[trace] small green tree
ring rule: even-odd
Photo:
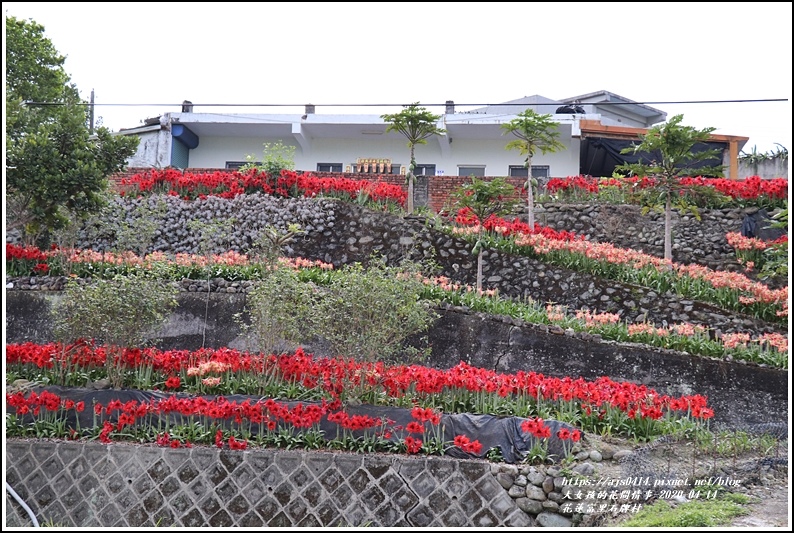
[[[514,187],[506,182],[505,178],[500,177],[487,181],[472,176],[472,182],[464,185],[452,193],[452,197],[458,209],[469,208],[479,221],[478,239],[471,253],[477,254],[477,275],[476,286],[479,294],[482,290],[482,270],[483,238],[485,234],[484,223],[491,216],[503,216],[512,212],[518,203]]]
[[[297,237],[306,233],[297,223],[290,223],[285,231],[280,231],[275,226],[269,225],[264,227],[253,242],[249,252],[252,259],[262,263],[271,264],[275,263],[278,258],[282,256],[284,252],[284,248],[294,241]]]
[[[256,162],[255,156],[251,155],[246,155],[246,164],[241,167],[240,171],[244,172],[248,170],[255,169],[264,172],[269,176],[274,179],[279,177],[282,170],[295,170],[294,156],[297,147],[285,144],[279,140],[274,143],[263,142],[263,158],[261,163]]]
[[[164,218],[167,213],[167,205],[164,199],[153,197],[136,200],[125,200],[121,203],[113,203],[115,214],[113,218],[112,230],[115,234],[115,242],[113,247],[119,254],[129,250],[141,257],[145,256],[154,242],[158,231],[162,226]]]
[[[365,269],[361,264],[348,265],[332,273],[323,283],[303,282],[297,273],[283,267],[274,269],[249,293],[247,309],[251,323],[248,330],[257,341],[261,351],[268,352],[285,349],[294,344],[320,339],[326,343],[333,354],[368,361],[396,360],[398,356],[421,356],[421,350],[403,345],[408,336],[426,331],[438,316],[419,298],[425,288],[419,264],[406,262],[398,266],[387,266],[382,258],[374,258]]]
[[[638,163],[627,163],[616,167],[617,170],[628,171],[634,175],[653,177],[656,183],[650,190],[652,195],[644,209],[646,213],[651,207],[664,212],[664,258],[672,261],[672,221],[671,212],[674,204],[682,211],[688,210],[699,219],[699,213],[695,205],[687,202],[687,195],[681,193],[708,194],[707,188],[681,184],[678,177],[696,175],[722,176],[722,166],[698,165],[721,156],[721,151],[717,149],[695,150],[696,145],[706,142],[715,128],[709,127],[699,130],[693,127],[680,125],[684,116],[679,114],[663,124],[652,127],[645,134],[641,134],[639,143],[621,150],[623,154],[642,154]]]
[[[271,268],[246,296],[246,309],[250,322],[245,324],[242,314],[235,315],[236,320],[247,334],[248,342],[253,344],[259,352],[267,354],[276,353],[283,353],[310,339],[313,334],[314,313],[313,308],[319,291],[314,283],[301,281],[295,269],[272,264]]]
[[[558,126],[549,114],[539,114],[529,108],[518,114],[516,118],[502,125],[503,134],[511,134],[518,138],[506,144],[506,150],[518,150],[520,154],[526,156],[525,163],[528,175],[527,187],[528,191],[528,225],[532,230],[535,224],[534,209],[534,199],[532,177],[532,159],[539,150],[542,154],[558,152],[566,147],[558,140],[559,135]]]
[[[398,266],[388,266],[382,258],[372,258],[366,268],[360,264],[346,265],[327,288],[313,308],[315,332],[327,341],[336,354],[369,362],[382,361],[397,362],[403,355],[415,360],[421,356],[421,350],[404,346],[404,341],[411,335],[427,331],[437,316],[419,297],[425,288],[420,265],[407,261]]]
[[[103,192],[107,187],[107,176],[122,169],[137,147],[137,137],[114,136],[105,128],[99,128],[93,137],[89,130],[87,108],[63,68],[64,59],[44,35],[44,27],[34,22],[8,17],[6,21],[6,169],[7,228],[22,230],[28,242],[67,223],[69,213],[82,218],[102,206]]]
[[[446,134],[446,130],[438,127],[437,123],[441,116],[433,114],[424,107],[418,107],[418,102],[405,106],[400,113],[381,115],[381,119],[388,123],[386,132],[397,132],[405,136],[408,141],[407,145],[410,150],[410,162],[408,168],[408,192],[406,204],[406,210],[408,214],[412,214],[414,209],[414,170],[416,165],[415,158],[415,147],[419,144],[426,144],[429,136]]]
[[[105,367],[111,384],[117,388],[122,387],[127,370],[121,357],[126,347],[139,347],[152,340],[150,336],[156,328],[163,325],[167,318],[167,312],[177,304],[175,298],[178,291],[175,285],[137,275],[119,275],[111,280],[93,280],[88,283],[80,283],[73,280],[68,283],[63,296],[52,308],[55,335],[59,341],[70,342],[80,339],[91,339],[108,345]]]
[[[777,243],[764,250],[765,260],[760,273],[762,279],[767,279],[775,277],[779,277],[782,279],[787,279],[789,270],[789,249],[788,240]],[[784,229],[788,232],[788,209],[784,209],[772,217],[774,221],[767,228]]]

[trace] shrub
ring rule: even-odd
[[[159,281],[132,275],[124,276],[119,275],[110,280],[98,280],[92,283],[82,284],[72,281],[68,282],[63,298],[52,307],[56,337],[63,342],[71,342],[81,339],[91,339],[109,345],[106,362],[109,379],[114,386],[120,387],[123,380],[124,366],[121,357],[124,348],[140,346],[155,339],[149,338],[154,329],[164,324],[168,310],[176,306],[177,287]]]
[[[399,266],[386,266],[384,259],[373,259],[367,268],[360,264],[349,265],[325,279],[323,284],[300,281],[298,273],[282,269],[273,270],[249,295],[250,332],[256,337],[260,350],[267,352],[283,347],[283,341],[298,343],[308,341],[312,333],[327,343],[332,353],[365,361],[393,360],[400,356],[417,356],[422,352],[417,348],[404,346],[404,342],[409,336],[426,331],[437,317],[428,304],[420,298],[425,288],[419,265],[407,262]]]

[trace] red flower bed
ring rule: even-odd
[[[709,178],[699,177],[682,177],[677,180],[683,186],[702,186],[711,187],[732,199],[746,202],[756,202],[760,204],[780,205],[788,199],[788,180],[784,178],[764,179],[754,176],[743,179]],[[640,190],[655,186],[658,180],[649,177],[611,178],[597,178],[585,176],[570,176],[565,178],[553,178],[546,184],[546,192],[550,194],[560,194],[564,196],[584,197],[598,195],[605,187],[613,187],[623,191]]]
[[[231,380],[235,374],[274,375],[283,382],[299,384],[307,388],[320,388],[335,399],[352,390],[379,391],[394,399],[408,396],[427,397],[441,394],[488,393],[503,397],[528,396],[537,400],[574,402],[587,409],[594,411],[610,406],[629,414],[657,419],[662,416],[662,409],[686,412],[690,409],[694,417],[705,417],[706,399],[699,395],[676,398],[659,394],[644,385],[613,381],[605,376],[595,380],[550,377],[534,372],[501,373],[460,363],[451,369],[442,370],[418,365],[403,365],[387,366],[383,363],[364,363],[342,358],[316,358],[299,348],[293,354],[271,355],[254,354],[226,348],[191,351],[126,348],[123,352],[121,364],[129,368],[148,368],[163,375],[163,382],[172,379],[168,386],[173,389],[177,382],[172,378],[182,375],[179,385],[185,385],[187,375],[200,378],[206,373],[198,369],[211,367],[224,375],[224,380]],[[108,353],[106,347],[81,342],[65,347],[55,343],[45,344],[24,343],[6,345],[6,365],[28,365],[50,369],[56,366],[96,368],[103,366]],[[412,414],[417,421],[435,423],[436,412],[416,408]]]
[[[574,233],[563,230],[558,231],[548,227],[542,226],[536,223],[534,229],[530,230],[529,224],[522,222],[518,217],[511,221],[492,215],[485,220],[483,226],[486,230],[496,232],[505,236],[537,234],[542,235],[549,239],[565,241],[584,240],[584,236],[578,236]],[[458,211],[454,219],[456,223],[462,226],[473,227],[479,225],[479,219],[470,208],[463,208]]]
[[[189,200],[213,195],[229,199],[238,195],[258,192],[283,197],[312,197],[322,194],[342,195],[354,200],[363,194],[376,202],[393,202],[403,206],[408,194],[399,186],[386,183],[340,178],[319,178],[310,173],[299,173],[289,170],[282,170],[279,176],[271,176],[264,172],[253,170],[245,172],[234,171],[207,173],[193,173],[170,169],[164,170],[151,170],[122,179],[120,183],[122,196],[137,196],[155,193],[167,194]]]

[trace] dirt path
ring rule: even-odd
[[[766,486],[752,487],[746,493],[759,499],[758,503],[751,504],[746,506],[749,511],[748,515],[738,517],[731,522],[730,527],[775,528],[784,528],[791,529],[791,514],[789,502],[790,491],[785,479],[782,483],[773,483]]]
[[[749,513],[738,517],[721,527],[750,528],[785,528],[791,531],[790,489],[788,464],[785,459],[788,454],[781,449],[776,459],[783,463],[772,466],[763,463],[773,458],[766,455],[750,452],[736,458],[696,455],[693,461],[691,442],[682,441],[653,446],[646,452],[641,454],[642,459],[636,459],[632,467],[627,467],[626,463],[606,462],[598,464],[599,474],[615,478],[630,475],[632,470],[656,472],[660,477],[678,477],[670,473],[671,467],[694,479],[707,479],[712,476],[729,477],[740,481],[740,485],[731,491],[749,496],[752,502],[743,506]],[[621,439],[608,439],[615,448],[637,451],[639,447]],[[608,527],[616,525],[628,519],[629,515],[615,516],[596,526]],[[598,437],[590,435],[588,441],[597,446]],[[691,467],[694,474],[689,473]]]

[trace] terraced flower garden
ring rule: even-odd
[[[307,354],[302,348],[272,351],[245,351],[221,347],[192,350],[162,350],[144,345],[102,344],[101,328],[95,338],[62,338],[60,342],[7,344],[6,349],[6,382],[16,388],[6,394],[6,436],[148,443],[175,448],[208,445],[237,450],[255,446],[439,455],[504,459],[501,449],[483,444],[477,434],[456,431],[455,415],[518,417],[528,445],[523,455],[537,461],[564,461],[583,435],[612,433],[641,442],[674,432],[694,435],[708,433],[714,412],[701,394],[670,396],[643,385],[613,380],[608,375],[590,381],[577,376],[549,376],[526,370],[507,374],[461,363],[447,370],[399,361],[399,347],[387,361],[371,354],[356,358],[355,347],[324,357]],[[788,340],[783,331],[788,318],[788,287],[775,289],[742,273],[716,271],[697,265],[681,265],[607,243],[592,242],[571,233],[492,216],[483,222],[488,249],[694,301],[758,320],[765,330],[716,332],[706,323],[626,320],[619,314],[500,295],[497,283],[480,292],[425,263],[418,268],[383,269],[416,292],[414,304],[429,312],[445,304],[591,335],[610,341],[638,343],[706,357],[743,361],[779,369],[788,369]],[[6,244],[7,287],[31,286],[45,278],[64,290],[66,300],[99,285],[110,291],[120,276],[144,285],[152,282],[172,301],[178,287],[195,282],[204,293],[218,280],[245,286],[254,295],[258,285],[279,275],[294,289],[295,309],[321,295],[338,290],[362,272],[355,264],[330,264],[324,257],[275,256],[290,252],[293,241],[310,232],[345,232],[309,213],[291,224],[287,216],[259,229],[269,253],[239,239],[221,251],[207,229],[216,216],[207,217],[181,239],[193,238],[193,252],[168,249],[156,224],[150,227],[96,222],[107,234],[92,233],[98,249],[76,248],[74,236],[48,249]],[[186,229],[190,204],[221,210],[240,197],[315,198],[296,205],[295,213],[327,197],[358,204],[378,213],[398,213],[406,198],[400,187],[352,180],[322,179],[285,170],[276,180],[255,172],[194,175],[171,170],[149,172],[122,183],[122,194],[113,204],[129,213],[156,200],[162,209],[183,210],[177,219]],[[481,224],[470,212],[456,211],[453,217],[430,216],[426,225],[453,239],[472,239]],[[752,181],[735,194],[744,204],[763,185]],[[758,195],[764,202],[783,194],[777,181],[775,187]],[[740,254],[756,247],[729,236]],[[298,338],[282,323],[273,323],[290,341]],[[164,301],[160,325],[174,302]],[[118,249],[124,235],[135,249]],[[76,315],[91,308],[63,307]],[[89,239],[90,223],[79,238]],[[368,335],[365,327],[348,335]]]

